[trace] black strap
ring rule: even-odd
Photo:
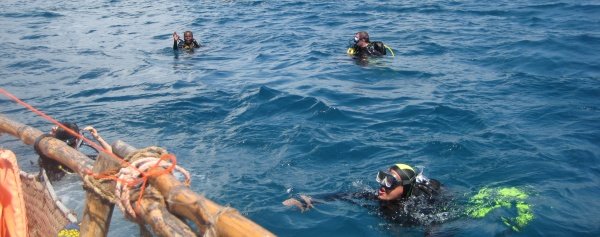
[[[44,138],[50,137],[54,138],[55,137],[51,134],[43,134],[39,136],[35,139],[34,145],[34,149],[38,155],[43,156],[44,156],[39,147],[39,142]]]
[[[95,160],[96,160],[99,154],[99,152],[96,148],[89,144],[85,142],[84,142],[80,145],[82,146],[86,146],[90,148],[95,152],[97,153],[95,154],[86,154],[90,159]]]
[[[391,167],[391,169],[397,172],[400,176],[402,180],[401,182],[400,182],[402,186],[414,183],[415,179],[416,179],[416,175],[411,178],[410,179],[408,173],[405,173],[407,172],[403,170],[394,165],[394,166]]]

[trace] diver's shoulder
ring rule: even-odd
[[[435,179],[427,179],[427,180],[420,182],[415,183],[414,190],[411,192],[413,192],[413,196],[425,196],[429,198],[440,195],[441,191],[441,182]]]

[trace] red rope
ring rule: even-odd
[[[0,87],[0,94],[2,94],[28,109],[43,118],[62,128],[70,134],[84,140],[87,143],[98,150],[107,154],[121,163],[122,167],[130,166],[139,173],[142,177],[132,181],[129,181],[118,178],[116,175],[99,173],[95,173],[88,169],[83,170],[85,174],[97,179],[109,179],[116,182],[120,182],[130,187],[143,183],[137,202],[138,209],[140,206],[140,202],[144,192],[148,179],[153,177],[157,177],[164,174],[170,174],[174,169],[176,165],[176,157],[171,154],[163,154],[160,158],[147,172],[142,172],[125,160],[111,152],[98,145],[87,138],[67,127],[43,112],[23,101],[11,93]],[[170,160],[172,165],[168,168],[160,171],[152,170],[159,165],[162,160]]]

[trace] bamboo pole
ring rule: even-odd
[[[150,179],[151,186],[157,188],[167,201],[168,210],[176,215],[183,216],[193,221],[204,232],[209,231],[210,223],[214,222],[214,227],[218,236],[274,236],[272,233],[243,216],[239,212],[234,209],[221,206],[206,198],[190,190],[187,186],[183,184],[172,175],[163,175]],[[113,144],[113,152],[123,157],[125,157],[137,149],[122,141],[118,141]],[[157,170],[163,168],[153,168]]]
[[[85,172],[91,170],[93,162],[90,158],[59,140],[51,137],[46,137],[41,139],[39,143],[38,142],[39,149],[45,156],[57,161],[76,172],[83,178],[86,174]],[[0,132],[9,134],[18,138],[28,145],[32,145],[39,136],[44,135],[41,131],[32,127],[11,120],[1,115],[0,116]]]
[[[34,128],[11,120],[0,114],[0,133],[6,133],[13,136],[18,138],[23,141],[24,144],[30,145],[34,143],[36,138],[43,134],[40,130]]]
[[[167,205],[169,211],[174,214],[186,217],[195,222],[199,228],[203,228],[202,231],[207,231],[208,223],[215,222],[214,227],[218,235],[223,236],[274,236],[273,234],[245,217],[233,209],[228,209],[213,202],[194,192],[171,175],[163,175],[150,180],[150,184],[158,189],[163,196],[168,200]],[[92,170],[92,160],[85,155],[67,145],[62,141],[49,137],[41,139],[38,145],[41,151],[44,155],[61,163],[78,173],[83,178],[87,173],[87,171]],[[1,115],[0,116],[0,133],[7,133],[20,139],[27,145],[33,144],[38,137],[43,134],[41,131],[26,125],[11,120]],[[162,228],[171,226],[153,219],[145,223],[152,227],[155,233],[161,233]],[[141,213],[151,213],[153,210],[143,208],[157,207],[155,205],[142,205]],[[130,147],[118,149],[121,151],[130,151],[136,149],[124,143],[122,143]],[[181,236],[185,236],[185,233],[180,233]],[[171,214],[163,213],[167,216]],[[125,155],[116,152],[116,154]]]
[[[88,191],[86,194],[86,203],[81,223],[81,237],[105,237],[108,233],[111,219],[114,208],[114,204],[104,199],[94,192]],[[120,166],[118,162],[114,162],[107,154],[102,152],[98,157],[95,163],[92,171],[96,173],[100,173],[110,169],[116,168]],[[109,182],[102,184],[107,190],[114,190],[115,186],[115,182]]]
[[[155,188],[147,187],[143,196],[140,202],[141,209],[137,209],[137,205],[133,206],[136,213],[145,223],[156,223],[154,227],[152,228],[154,233],[158,236],[179,236],[183,237],[194,236],[196,235],[188,225],[181,220],[170,213],[167,209],[163,196]],[[138,192],[134,192],[132,195],[137,197]]]
[[[93,169],[92,164],[92,160],[85,155],[69,146],[57,139],[50,137],[41,138],[38,144],[40,152],[47,157],[57,161],[74,171],[83,178],[87,175],[87,172]],[[136,212],[154,214],[142,218],[154,231],[162,236],[189,236],[194,235],[190,228],[167,211],[160,211],[167,209],[163,201],[154,206],[148,199],[142,202],[142,208]],[[18,138],[28,145],[32,145],[39,136],[44,135],[41,131],[37,129],[11,120],[0,114],[0,133],[6,133]],[[178,222],[168,223],[163,222],[177,219]],[[152,219],[158,215],[163,217],[159,219]],[[114,159],[111,155],[109,158]]]

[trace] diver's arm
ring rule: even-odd
[[[88,126],[83,129],[89,131],[92,135],[93,138],[98,141],[106,152],[112,153],[112,148],[98,133],[96,129],[91,126]]]
[[[362,191],[364,192],[344,193],[330,193],[314,195],[314,196],[301,195],[297,198],[291,198],[284,201],[283,204],[286,206],[295,206],[299,208],[303,212],[310,209],[314,207],[314,204],[317,204],[340,200],[349,202],[353,204],[362,205],[357,200],[361,199],[366,200],[377,200],[377,196],[372,192]]]
[[[194,48],[200,48],[201,46],[195,39],[193,40]]]
[[[286,206],[294,206],[298,207],[301,211],[302,212],[308,210],[313,207],[312,203],[312,198],[309,196],[304,195],[300,195],[300,197],[298,199],[294,198],[290,198],[281,203],[285,205]]]
[[[175,31],[172,36],[173,38],[173,50],[177,50],[178,49],[179,37],[177,33]]]
[[[104,149],[106,151],[110,153],[112,153],[112,148],[100,135],[96,135],[98,136],[94,137],[101,145]]]
[[[173,50],[179,50],[177,49],[182,48],[183,42],[183,40],[179,39],[181,40],[175,41],[174,40],[173,46]]]

